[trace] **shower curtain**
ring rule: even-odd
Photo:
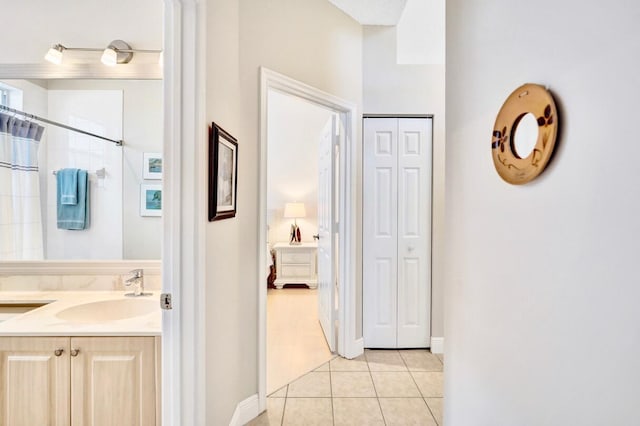
[[[43,260],[43,243],[38,164],[38,147],[44,128],[32,122],[18,119],[11,115],[0,112],[0,260]]]

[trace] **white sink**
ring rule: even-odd
[[[25,301],[12,302],[0,301],[0,322],[5,321],[23,313],[25,313],[37,308],[41,307],[51,302],[48,301],[37,301],[33,302]]]
[[[67,308],[56,314],[56,317],[67,321],[79,323],[90,323],[123,320],[145,315],[160,310],[159,302],[154,299],[131,298],[131,299],[106,300],[82,304]]]

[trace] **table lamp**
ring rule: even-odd
[[[288,244],[295,245],[301,244],[301,233],[296,221],[297,218],[304,218],[306,214],[304,203],[293,202],[295,203],[286,203],[284,210],[284,218],[293,218],[294,222],[291,226],[290,240]]]

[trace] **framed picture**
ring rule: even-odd
[[[237,181],[238,159],[238,147],[236,139],[216,124],[212,123],[209,140],[209,176],[208,213],[209,221],[213,221],[235,217],[236,213]]]
[[[162,153],[143,153],[143,179],[156,180],[162,179]]]
[[[162,200],[162,185],[158,184],[140,184],[140,216],[161,216]]]

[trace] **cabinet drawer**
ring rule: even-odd
[[[290,264],[311,264],[311,252],[289,252],[285,251],[281,253],[282,258],[280,262]]]
[[[312,276],[312,273],[310,265],[282,265],[282,270],[280,276],[288,278],[299,277],[308,277]]]

